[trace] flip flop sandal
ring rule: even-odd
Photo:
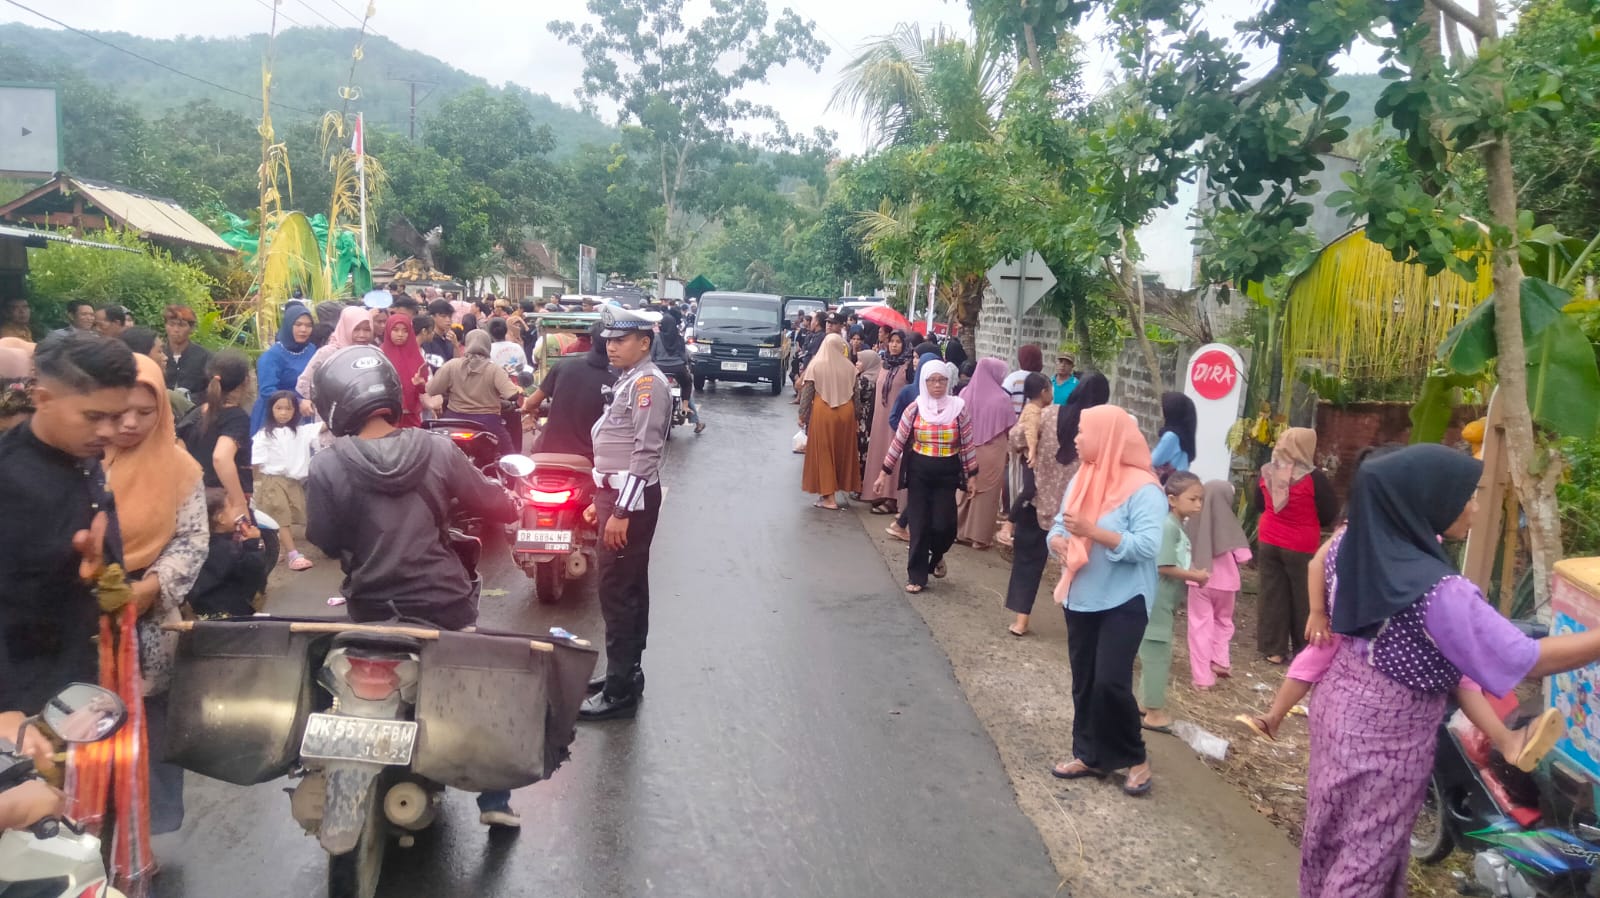
[[[1079,760],[1075,759],[1065,765],[1058,764],[1051,767],[1051,775],[1056,778],[1066,780],[1085,778],[1105,778],[1106,772],[1089,767]],[[1071,769],[1074,764],[1081,765],[1075,770]],[[1063,766],[1069,769],[1064,771]]]
[[[1239,714],[1234,717],[1234,721],[1241,724],[1256,734],[1256,735],[1269,741],[1276,741],[1274,737],[1269,733],[1259,718],[1254,716],[1243,714]]]
[[[919,594],[924,591],[927,587],[914,584],[907,584],[904,588],[905,592],[909,594]]]
[[[885,528],[885,532],[892,537],[898,540],[909,542],[909,535],[902,531],[898,531],[895,527],[892,526]]]
[[[827,510],[841,510],[843,506],[835,505],[830,505],[824,504],[820,499],[819,501],[814,502],[812,507]]]
[[[1007,627],[1006,630],[1012,636],[1020,638],[1025,637],[1032,634],[1030,630],[1024,630],[1020,632],[1011,627]]]
[[[945,563],[942,559],[932,570],[932,575],[937,578],[942,579],[947,576],[947,568]]]
[[[874,505],[869,509],[869,513],[875,515],[889,515],[896,514],[896,512],[879,505]]]
[[[1122,786],[1122,791],[1127,795],[1133,797],[1143,796],[1149,793],[1153,786],[1153,773],[1142,782],[1136,785],[1132,784],[1126,780]]]
[[[1550,751],[1563,734],[1565,729],[1563,718],[1558,709],[1547,709],[1530,723],[1526,729],[1523,746],[1514,759],[1507,759],[1522,772],[1530,772],[1536,768],[1542,757]]]
[[[1141,728],[1145,730],[1171,735],[1173,731],[1170,724],[1162,725],[1154,725],[1145,723],[1141,720]]]

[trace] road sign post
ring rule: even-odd
[[[988,282],[993,287],[1013,319],[1014,350],[1021,345],[1022,318],[1058,281],[1039,253],[1030,251],[1020,259],[1004,259],[994,265],[987,273]]]

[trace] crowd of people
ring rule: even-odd
[[[1120,777],[1122,790],[1133,797],[1150,793],[1154,780],[1143,734],[1174,732],[1168,699],[1177,611],[1184,608],[1190,685],[1203,692],[1231,677],[1235,605],[1247,564],[1258,574],[1256,652],[1269,664],[1287,665],[1284,684],[1267,711],[1238,718],[1261,738],[1275,739],[1284,716],[1315,687],[1300,894],[1320,898],[1404,895],[1410,829],[1426,793],[1437,729],[1452,698],[1510,764],[1530,770],[1560,734],[1553,710],[1521,728],[1508,728],[1482,694],[1506,695],[1519,681],[1600,661],[1600,633],[1531,639],[1503,618],[1456,569],[1443,543],[1464,538],[1474,513],[1481,464],[1465,453],[1437,445],[1369,449],[1357,467],[1344,515],[1330,479],[1317,463],[1315,430],[1288,427],[1276,441],[1270,461],[1245,480],[1245,503],[1229,481],[1204,482],[1188,470],[1196,457],[1196,409],[1182,392],[1161,396],[1161,430],[1148,442],[1132,413],[1110,404],[1110,383],[1099,372],[1080,376],[1066,353],[1048,378],[1038,346],[1022,346],[1014,372],[988,357],[961,373],[948,344],[832,317],[822,320],[795,380],[806,453],[802,488],[828,510],[846,493],[877,514],[899,516],[886,532],[908,542],[905,591],[917,594],[948,574],[949,554],[957,541],[980,551],[997,542],[1013,549],[1005,606],[1014,615],[1007,632],[1024,638],[1046,569],[1059,571],[1052,594],[1065,613],[1073,711],[1071,752],[1051,770],[1060,779]],[[1259,522],[1252,542],[1237,515],[1246,508]]]

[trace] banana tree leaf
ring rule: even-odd
[[[1491,300],[1480,303],[1463,321],[1451,329],[1446,339],[1440,346],[1437,356],[1451,371],[1464,374],[1479,374],[1485,371],[1489,363],[1498,353],[1494,330],[1495,321],[1494,304]]]
[[[1412,444],[1441,442],[1446,434],[1454,409],[1454,396],[1457,388],[1468,388],[1477,384],[1479,378],[1476,374],[1448,372],[1432,374],[1425,380],[1421,394],[1409,413],[1411,423],[1410,440]]]

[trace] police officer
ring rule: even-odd
[[[648,571],[650,547],[658,520],[662,494],[659,473],[672,406],[670,388],[663,374],[650,359],[659,314],[607,305],[602,313],[607,356],[617,375],[608,407],[593,428],[594,476],[598,488],[594,502],[584,517],[600,526],[599,597],[606,628],[607,675],[589,685],[597,690],[580,708],[580,718],[593,721],[633,715],[645,685],[641,661],[648,631],[649,594]]]

